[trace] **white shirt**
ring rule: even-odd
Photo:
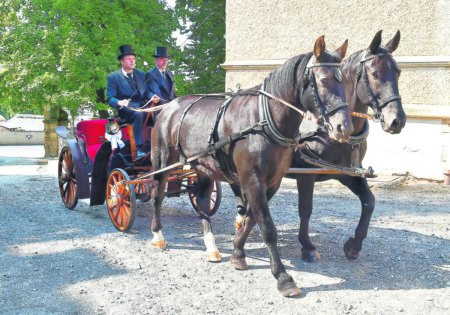
[[[123,68],[121,69],[123,74],[124,74],[124,76],[128,78],[128,76],[127,72],[125,72]],[[131,77],[132,77],[133,72],[132,70]]]

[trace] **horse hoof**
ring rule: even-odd
[[[353,260],[358,258],[360,254],[360,250],[355,249],[354,240],[354,238],[349,238],[345,244],[344,245],[344,252],[347,258]]]
[[[346,257],[349,259],[353,260],[358,258],[360,254],[360,252],[358,251],[356,251],[352,249],[350,251],[346,252],[345,253]]]
[[[303,249],[301,250],[302,256],[302,260],[304,260],[306,262],[312,262],[319,261],[321,257],[320,258],[320,253],[315,250],[309,250]]]
[[[167,242],[163,240],[158,240],[160,241],[153,241],[151,242],[151,246],[156,249],[164,250],[166,249],[168,244]]]
[[[299,288],[293,283],[292,285],[287,288],[279,290],[282,296],[285,297],[292,297],[290,298],[299,297],[301,294],[301,289]]]
[[[207,252],[207,261],[210,262],[221,262],[222,257],[221,256],[220,252],[216,251],[214,252]]]
[[[239,270],[248,270],[248,266],[246,262],[245,258],[233,258],[232,256],[231,260],[232,266],[233,264],[234,269]]]

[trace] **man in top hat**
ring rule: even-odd
[[[118,116],[126,121],[126,123],[132,124],[134,137],[137,149],[137,160],[145,156],[143,149],[144,140],[143,137],[143,128],[147,118],[147,114],[143,112],[139,112],[132,110],[140,107],[146,104],[151,97],[149,93],[145,78],[145,73],[139,69],[135,69],[135,54],[131,45],[123,45],[119,47],[120,54],[117,57],[121,64],[121,68],[114,72],[108,75],[106,86],[106,95],[108,104],[118,111]]]
[[[155,104],[160,105],[167,103],[176,98],[175,88],[175,84],[172,71],[167,70],[167,66],[169,57],[167,47],[157,47],[156,52],[153,56],[155,61],[155,66],[146,74],[146,78],[149,90],[149,96]]]

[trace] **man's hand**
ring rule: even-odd
[[[160,101],[160,97],[157,95],[153,95],[151,99],[151,102],[156,103],[158,103]]]
[[[128,106],[130,101],[128,100],[122,100],[118,102],[118,105],[121,107],[119,108],[126,107]]]

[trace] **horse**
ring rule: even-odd
[[[173,165],[189,163],[198,175],[198,186],[196,197],[204,232],[204,240],[209,261],[220,261],[221,257],[215,243],[208,212],[213,181],[218,180],[239,185],[249,206],[249,212],[246,218],[246,225],[233,241],[232,265],[236,269],[247,269],[244,247],[249,232],[255,224],[259,225],[265,243],[269,250],[271,271],[277,282],[277,288],[284,297],[300,296],[301,291],[282,264],[277,245],[277,232],[270,214],[268,202],[279,188],[282,179],[291,165],[293,148],[297,143],[299,128],[306,110],[310,110],[336,141],[347,141],[353,129],[343,86],[336,73],[348,47],[348,40],[332,53],[326,50],[324,36],[320,36],[315,42],[312,52],[292,57],[265,78],[263,84],[233,93],[224,98],[220,95],[190,95],[175,99],[161,111],[152,134],[151,160],[154,170],[152,175],[154,186],[152,193],[154,209],[151,226],[153,237],[151,243],[155,248],[165,248],[167,244],[162,233],[160,214],[169,170]]]
[[[400,40],[400,31],[397,31],[393,38],[381,47],[381,30],[376,33],[368,48],[356,52],[349,56],[342,64],[342,70],[347,99],[352,112],[367,114],[369,106],[373,110],[384,131],[391,134],[399,134],[405,125],[407,118],[403,109],[398,87],[400,69],[392,55],[397,48]],[[366,177],[352,176],[344,174],[332,175],[296,174],[295,178],[297,182],[298,196],[298,208],[300,220],[298,239],[301,245],[302,260],[311,261],[320,259],[320,255],[309,237],[309,221],[312,213],[314,184],[318,182],[335,179],[352,191],[359,198],[361,205],[361,213],[359,222],[355,230],[354,237],[350,237],[344,244],[344,253],[348,259],[356,259],[361,252],[363,240],[367,237],[371,216],[375,207],[375,198],[368,184]],[[320,158],[329,162],[339,165],[361,167],[367,148],[368,120],[359,116],[353,116],[354,131],[348,143],[338,143],[329,140],[326,134],[322,132],[304,140],[300,145],[299,152],[308,148]],[[301,159],[298,154],[294,154],[293,167],[312,167]]]
[[[329,138],[327,132],[320,129],[308,134],[308,130],[304,130],[300,133],[307,134],[301,140],[294,154],[292,168],[309,168],[314,167],[302,158],[303,155],[311,154],[316,158],[338,165],[348,167],[361,167],[367,148],[367,138],[369,130],[367,116],[368,108],[372,109],[385,132],[392,134],[400,133],[406,122],[407,118],[403,109],[398,87],[398,79],[401,71],[392,54],[397,48],[400,40],[400,31],[397,31],[393,38],[382,47],[381,42],[381,30],[375,34],[368,48],[357,51],[344,60],[341,67],[345,89],[351,112],[356,113],[352,119],[354,130],[348,142],[336,142]],[[367,237],[370,220],[375,207],[375,198],[369,187],[366,177],[356,176],[345,174],[309,174],[287,174],[286,177],[296,179],[298,192],[298,209],[300,220],[298,239],[302,247],[301,252],[302,259],[308,262],[319,260],[321,256],[309,237],[309,221],[312,213],[313,203],[314,183],[333,179],[337,180],[353,192],[361,200],[361,214],[359,222],[356,228],[354,237],[350,237],[344,244],[344,253],[348,259],[356,259],[359,255],[362,248],[363,240]],[[238,215],[236,219],[237,229],[245,213],[244,201],[238,195],[236,200],[238,205]]]

